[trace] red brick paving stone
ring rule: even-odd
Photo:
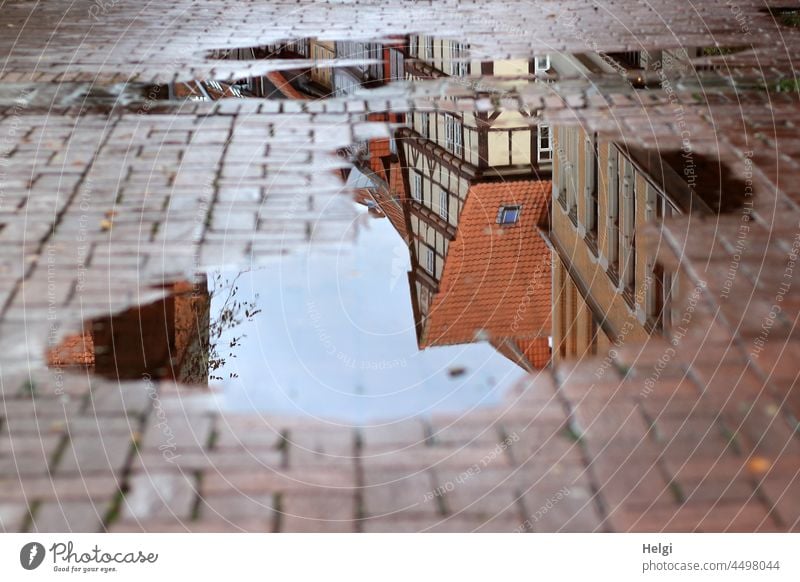
[[[26,505],[22,503],[8,503],[0,502],[0,531],[7,533],[11,533],[19,531],[28,515],[28,510]]]
[[[685,417],[697,411],[701,412],[709,409],[716,414],[719,401],[716,397],[709,394],[700,394],[691,378],[684,377],[680,379],[658,379],[651,392],[642,396],[639,403],[646,416],[657,424],[660,417],[674,416]]]
[[[551,481],[541,483],[530,490],[522,497],[522,502],[528,515],[525,519],[527,526],[535,532],[583,532],[602,531],[602,520],[595,500],[591,490],[586,483],[568,484]]]
[[[105,435],[122,436],[129,438],[133,438],[139,436],[140,422],[137,418],[124,416],[108,418],[100,418],[93,416],[77,416],[69,419],[67,426],[69,433],[75,437],[83,435],[101,434]]]
[[[570,463],[577,464],[582,462],[581,448],[578,442],[567,437],[567,426],[549,426],[543,427],[534,425],[525,429],[511,430],[509,434],[520,437],[516,442],[512,441],[508,450],[515,463],[520,465],[532,460],[537,463],[552,462]]]
[[[181,472],[206,471],[212,473],[226,473],[230,471],[258,470],[266,468],[280,469],[283,463],[282,452],[275,450],[252,450],[236,449],[234,450],[225,450],[178,452],[167,450],[163,452],[147,452],[136,455],[132,466],[134,471],[159,472]]]
[[[204,475],[202,487],[203,494],[226,493],[233,491],[239,491],[245,493],[305,491],[320,493],[333,493],[345,489],[350,489],[356,485],[355,469],[336,467],[324,468],[282,469],[271,470],[266,468],[255,471],[251,470],[246,472],[232,470],[221,474],[213,473]]]
[[[360,453],[359,460],[360,464],[371,469],[384,468],[457,468],[462,470],[474,465],[480,465],[484,458],[492,452],[494,447],[486,444],[482,447],[470,447],[454,445],[445,446],[417,444],[406,448],[396,449],[392,447],[384,449],[371,449]],[[511,466],[511,459],[506,455],[500,455],[491,462],[496,466]]]
[[[515,472],[515,478],[522,486],[527,487],[540,481],[550,479],[562,481],[581,479],[588,475],[585,462],[569,455],[557,459],[544,456],[540,459],[538,454],[521,461]]]
[[[518,507],[500,514],[486,518],[479,516],[473,516],[465,514],[459,514],[445,518],[432,526],[428,531],[432,533],[462,533],[466,532],[485,533],[516,533],[521,526],[520,513]]]
[[[99,415],[128,413],[142,413],[151,406],[151,399],[145,384],[136,384],[126,383],[116,386],[112,385],[98,391],[92,395],[92,400],[86,411],[90,414]]]
[[[299,429],[290,429],[287,434],[285,446],[289,466],[293,468],[302,467],[327,466],[334,466],[338,465],[347,466],[354,465],[354,456],[356,434],[353,429],[347,427],[316,429],[311,427]]]
[[[513,479],[493,471],[485,473],[483,479],[478,476],[466,479],[461,483],[456,481],[457,477],[447,473],[437,480],[438,486],[450,489],[441,496],[448,514],[462,514],[479,517],[486,519],[505,514],[515,514],[518,518],[521,514],[521,509],[519,504],[520,488],[516,487]]]
[[[487,445],[500,443],[501,439],[498,430],[500,426],[496,418],[489,418],[485,416],[481,418],[471,418],[467,416],[461,417],[451,417],[433,418],[431,430],[431,440],[438,445],[454,445],[482,447]]]
[[[67,419],[62,412],[61,416],[27,416],[23,415],[9,416],[3,419],[3,425],[1,435],[6,434],[21,435],[25,436],[42,435],[48,438],[55,435],[59,435],[63,433],[67,425]]]
[[[357,531],[355,492],[317,493],[291,492],[281,495],[280,532],[315,532],[328,533]]]
[[[0,407],[0,416],[6,418],[13,417],[55,419],[71,416],[77,412],[80,406],[77,401],[68,399],[46,398],[38,397],[34,399],[27,398],[5,399]]]
[[[206,495],[200,500],[196,521],[212,521],[229,522],[233,526],[249,531],[269,532],[273,531],[276,514],[273,494],[247,495],[240,493],[233,492],[226,495]],[[255,524],[256,529],[252,529]]]
[[[102,527],[102,521],[108,509],[108,504],[85,502],[49,502],[41,504],[36,511],[30,530],[39,533],[52,532],[98,532]]]
[[[126,495],[122,503],[121,520],[126,521],[145,521],[154,519],[171,520],[181,522],[190,520],[197,495],[197,487],[196,478],[189,474],[140,474],[134,476],[130,481],[130,490]]]
[[[233,521],[216,518],[211,518],[194,521],[172,521],[159,518],[138,523],[130,521],[117,521],[107,531],[114,533],[150,533],[154,532],[163,533],[240,533],[244,532],[263,533],[270,530],[264,530],[264,521],[260,519],[249,519],[243,518]]]
[[[675,417],[662,417],[655,423],[659,442],[664,448],[664,458],[674,464],[681,463],[690,457],[697,459],[711,459],[736,453],[736,441],[726,431],[731,429],[724,428],[713,416],[702,417],[695,412],[690,416],[685,418]]]
[[[53,435],[40,438],[33,435],[17,436],[7,435],[6,438],[0,437],[0,475],[9,475],[17,473],[21,475],[46,475],[51,461],[55,456],[62,441],[62,437]]]
[[[162,450],[167,447],[177,453],[202,451],[209,442],[213,425],[213,419],[206,415],[199,416],[167,415],[164,419],[152,416],[142,441],[142,448],[146,450]]]
[[[55,475],[60,476],[70,474],[90,475],[96,473],[119,474],[126,464],[133,445],[131,438],[127,436],[87,435],[77,435],[68,441],[55,468]]]
[[[426,438],[425,425],[421,420],[411,419],[379,426],[361,428],[361,444],[363,451],[375,448],[405,448],[411,445],[416,445],[424,442]]]
[[[769,404],[755,407],[748,412],[740,416],[729,415],[723,420],[735,436],[737,448],[745,456],[761,456],[773,459],[780,457],[800,456],[800,442],[797,438],[796,431],[791,428],[786,418],[781,414],[775,414],[778,410],[777,406]]]
[[[637,508],[630,507],[624,512],[619,512],[611,519],[616,532],[702,532],[706,533],[772,531],[777,528],[760,502],[753,500],[748,502],[698,503],[688,503],[678,506],[657,506]]]
[[[598,456],[590,468],[596,480],[596,486],[602,499],[610,508],[630,503],[670,502],[675,500],[657,456],[634,451],[628,456],[623,453],[627,451],[623,450],[616,454]]]
[[[635,443],[645,438],[649,430],[648,424],[637,403],[629,400],[624,401],[618,397],[611,401],[597,399],[593,395],[574,405],[574,418],[578,429],[587,440],[597,440],[602,442],[613,438],[619,441],[625,440]]]
[[[6,501],[21,502],[42,499],[75,500],[95,499],[100,500],[111,499],[116,495],[118,482],[116,478],[105,475],[101,476],[91,475],[82,477],[62,476],[56,479],[48,477],[19,477],[0,479],[0,502]]]
[[[675,482],[679,487],[685,499],[704,501],[749,499],[754,496],[754,487],[751,476],[748,474],[746,460],[732,455],[725,455],[716,460],[702,457],[687,457],[680,467],[667,460],[667,467]]]
[[[491,533],[512,533],[518,530],[521,524],[520,516],[516,513],[509,513],[489,518],[461,514],[445,517],[426,515],[414,515],[398,514],[386,517],[366,519],[362,523],[362,531],[369,533],[463,533],[468,532]]]
[[[500,426],[504,428],[506,434],[510,435],[515,432],[539,426],[560,426],[566,421],[567,413],[562,402],[554,396],[545,398],[529,398],[524,393],[514,398],[507,398],[508,407],[498,419]]]
[[[272,425],[269,420],[257,417],[237,416],[224,415],[218,418],[215,426],[216,434],[215,447],[220,449],[239,448],[251,449],[256,448],[275,448],[282,442],[280,427]]]
[[[800,472],[795,470],[794,474],[778,476],[767,475],[760,484],[760,489],[763,493],[769,505],[777,517],[788,531],[800,532]]]
[[[364,468],[364,483],[361,492],[365,511],[368,516],[379,516],[403,512],[425,515],[435,515],[440,511],[433,493],[438,484],[427,470],[411,469],[407,471],[398,469]]]

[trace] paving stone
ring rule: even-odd
[[[104,516],[108,508],[106,504],[87,502],[48,502],[41,505],[37,510],[30,530],[38,533],[55,532],[95,532],[100,530]]]
[[[198,492],[196,480],[193,476],[186,474],[139,474],[131,480],[131,489],[123,502],[122,519],[141,521],[157,518],[168,520],[172,519],[182,522],[190,519]]]
[[[323,494],[292,492],[282,495],[281,502],[280,531],[287,532],[322,532],[326,533],[341,532],[352,532],[357,531],[358,523],[356,519],[356,506],[354,492],[337,491]]]

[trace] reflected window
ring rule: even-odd
[[[517,205],[513,206],[502,206],[499,211],[497,221],[501,225],[512,225],[517,223],[520,215],[521,207]]]
[[[598,234],[599,213],[598,192],[599,179],[598,172],[599,158],[597,142],[598,143],[597,133],[591,136],[587,136],[585,142],[585,185],[586,211],[585,224],[586,230],[596,241]]]
[[[425,58],[431,60],[434,58],[434,39],[432,36],[424,37],[425,54],[424,55]]]
[[[411,191],[412,198],[418,202],[422,202],[422,176],[416,173],[413,176],[413,180],[412,184]]]
[[[541,162],[552,161],[553,146],[552,135],[551,136],[550,126],[546,124],[538,124],[538,161]]]
[[[607,236],[607,247],[606,252],[610,266],[617,273],[619,269],[618,261],[619,259],[619,215],[620,193],[619,158],[618,152],[616,148],[613,144],[609,144],[608,149],[608,196],[606,220]]]
[[[535,74],[543,73],[548,71],[551,66],[550,59],[550,55],[545,55],[536,57],[534,62]]]
[[[463,128],[459,119],[449,115],[445,116],[445,136],[446,148],[455,154],[460,156],[462,154],[463,140]]]
[[[451,74],[453,76],[465,76],[469,74],[469,64],[466,60],[467,50],[466,45],[459,43],[453,42],[450,46]]]
[[[430,274],[435,275],[435,255],[434,250],[430,247],[426,247],[426,269]]]
[[[431,137],[430,126],[430,120],[429,113],[423,111],[420,115],[420,123],[419,132],[422,136],[427,137]]]

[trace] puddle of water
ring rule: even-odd
[[[459,410],[498,403],[503,393],[524,375],[523,370],[498,353],[487,341],[419,350],[407,272],[410,266],[407,247],[386,218],[373,218],[365,207],[360,212],[356,245],[335,254],[315,251],[279,258],[265,268],[239,274],[228,270],[209,276],[226,288],[233,282],[242,301],[255,303],[260,313],[221,335],[220,344],[226,347],[234,343],[241,349],[231,351],[215,374],[223,389],[220,396],[223,406],[239,410],[266,410],[359,422]],[[228,294],[221,292],[212,299],[212,312],[218,313]]]
[[[335,252],[315,249],[279,257],[259,270],[208,272],[196,284],[178,283],[162,301],[90,323],[47,357],[59,367],[90,367],[97,374],[113,379],[166,378],[213,388],[223,408],[330,418],[359,423],[495,404],[521,376],[558,360],[598,354],[625,330],[636,341],[652,333],[670,334],[671,302],[678,275],[666,271],[636,233],[644,225],[686,212],[717,214],[741,207],[747,187],[719,162],[698,152],[641,150],[589,133],[580,127],[550,126],[533,112],[499,108],[493,111],[419,111],[382,117],[398,126],[392,136],[354,144],[349,156],[357,163],[347,179],[359,208],[354,245]],[[346,95],[393,80],[448,79],[480,94],[513,90],[521,83],[545,83],[574,77],[612,78],[633,88],[658,87],[666,76],[696,73],[695,60],[737,53],[744,47],[599,54],[553,55],[488,63],[474,60],[468,48],[454,41],[415,37],[383,43],[347,43],[310,40],[212,53],[211,58],[234,60],[282,59],[308,65],[234,83],[197,82],[171,86],[169,97],[209,100],[247,96],[307,99],[330,95]],[[589,281],[601,281],[604,291],[591,288]],[[575,257],[592,256],[591,265]]]
[[[252,61],[271,60],[285,63],[280,71],[262,77],[241,79],[236,84],[249,96],[313,99],[354,94],[358,91],[380,87],[390,83],[410,80],[415,83],[444,79],[472,89],[476,93],[494,93],[507,91],[515,85],[533,82],[553,82],[566,79],[587,81],[609,75],[621,77],[632,86],[639,89],[660,87],[663,78],[691,73],[696,74],[722,67],[708,62],[709,58],[733,55],[752,48],[745,46],[727,46],[689,47],[606,53],[590,52],[567,54],[544,54],[530,58],[486,60],[472,51],[469,46],[454,39],[412,35],[406,37],[358,42],[307,38],[251,47],[212,50],[205,55],[212,60]],[[783,19],[797,16],[791,11],[781,15]]]
[[[83,333],[69,338],[48,356],[50,364],[62,368],[90,368],[96,374],[112,379],[165,378],[212,387],[223,409],[301,415],[359,423],[460,410],[499,403],[504,392],[524,376],[524,370],[502,355],[486,341],[419,350],[408,278],[410,265],[407,246],[388,220],[360,206],[355,245],[335,253],[318,250],[281,256],[262,268],[244,272],[225,270],[211,272],[197,284],[179,283],[166,299],[87,324]]]

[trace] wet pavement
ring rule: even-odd
[[[793,279],[798,250],[798,95],[791,59],[798,36],[794,14],[760,11],[760,3],[709,2],[695,9],[634,3],[505,3],[488,17],[485,3],[443,3],[416,10],[376,4],[185,3],[147,8],[125,2],[64,6],[11,2],[0,15],[6,59],[0,71],[0,300],[0,524],[5,531],[796,531],[800,522],[796,332],[799,301]]]

